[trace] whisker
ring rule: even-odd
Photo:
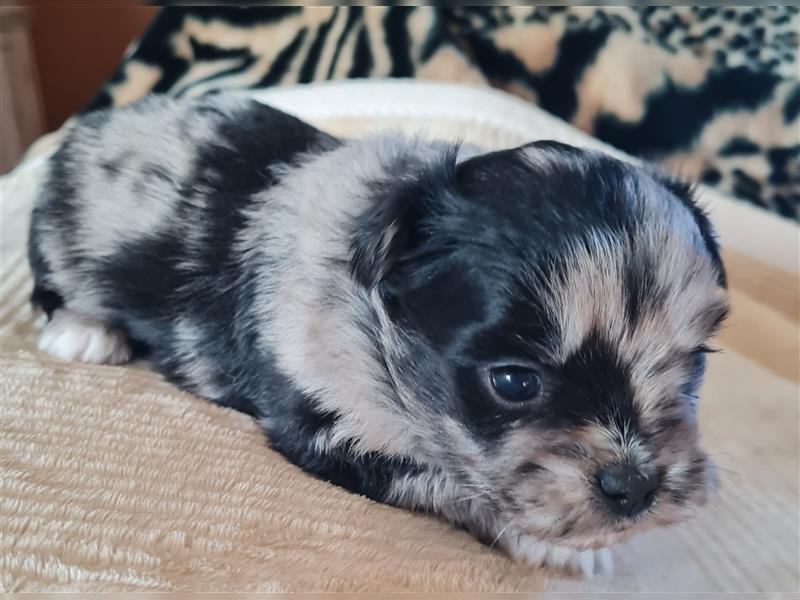
[[[721,451],[719,452],[711,452],[707,453],[709,457],[723,457],[733,459],[735,460],[736,458],[732,453],[728,452]]]
[[[501,530],[494,539],[492,543],[490,544],[489,548],[492,549],[496,544],[505,531],[512,525],[513,522],[513,518],[506,526],[501,529]]]
[[[464,497],[453,499],[446,502],[446,504],[451,504],[469,500],[474,499],[480,497],[486,497],[487,493],[482,491],[476,494]]]
[[[742,478],[741,474],[736,471],[722,467],[718,466],[715,466],[716,470],[723,472],[736,477],[736,478],[740,479]]]

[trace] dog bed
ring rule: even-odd
[[[46,154],[59,139],[56,134],[38,144],[19,167],[0,181],[2,201],[0,436],[0,586],[3,591],[95,591],[158,590],[233,591],[499,591],[579,590],[650,591],[796,591],[798,587],[798,291],[798,229],[792,224],[706,189],[700,193],[720,234],[731,283],[734,314],[718,340],[724,352],[711,356],[699,412],[706,444],[723,470],[720,496],[681,527],[650,532],[614,548],[617,574],[584,582],[522,567],[435,519],[380,505],[308,476],[269,449],[255,423],[246,416],[179,392],[142,365],[114,367],[61,363],[35,351],[35,321],[28,304],[31,285],[25,254],[27,220]],[[252,95],[337,135],[354,136],[385,126],[499,148],[544,138],[611,150],[523,101],[485,88],[405,81],[348,81],[259,91]]]

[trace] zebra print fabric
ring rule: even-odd
[[[798,37],[800,13],[797,7],[357,7],[206,7],[165,7],[86,109],[125,104],[153,91],[182,97],[222,89],[258,88],[340,78],[399,77],[467,82],[501,88],[528,100],[622,150],[657,163],[679,176],[704,183],[795,220],[800,206],[800,84],[798,80]]]

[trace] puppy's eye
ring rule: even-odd
[[[528,401],[538,396],[541,391],[542,385],[541,380],[537,373],[530,368],[518,366],[502,366],[493,368],[490,372],[490,378],[492,386],[498,395],[506,401],[517,403]]]

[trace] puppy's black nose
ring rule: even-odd
[[[646,509],[652,502],[659,478],[655,475],[645,475],[631,465],[623,464],[617,464],[602,469],[597,476],[598,485],[604,496],[610,500],[609,504],[613,512],[622,516],[632,517]]]

